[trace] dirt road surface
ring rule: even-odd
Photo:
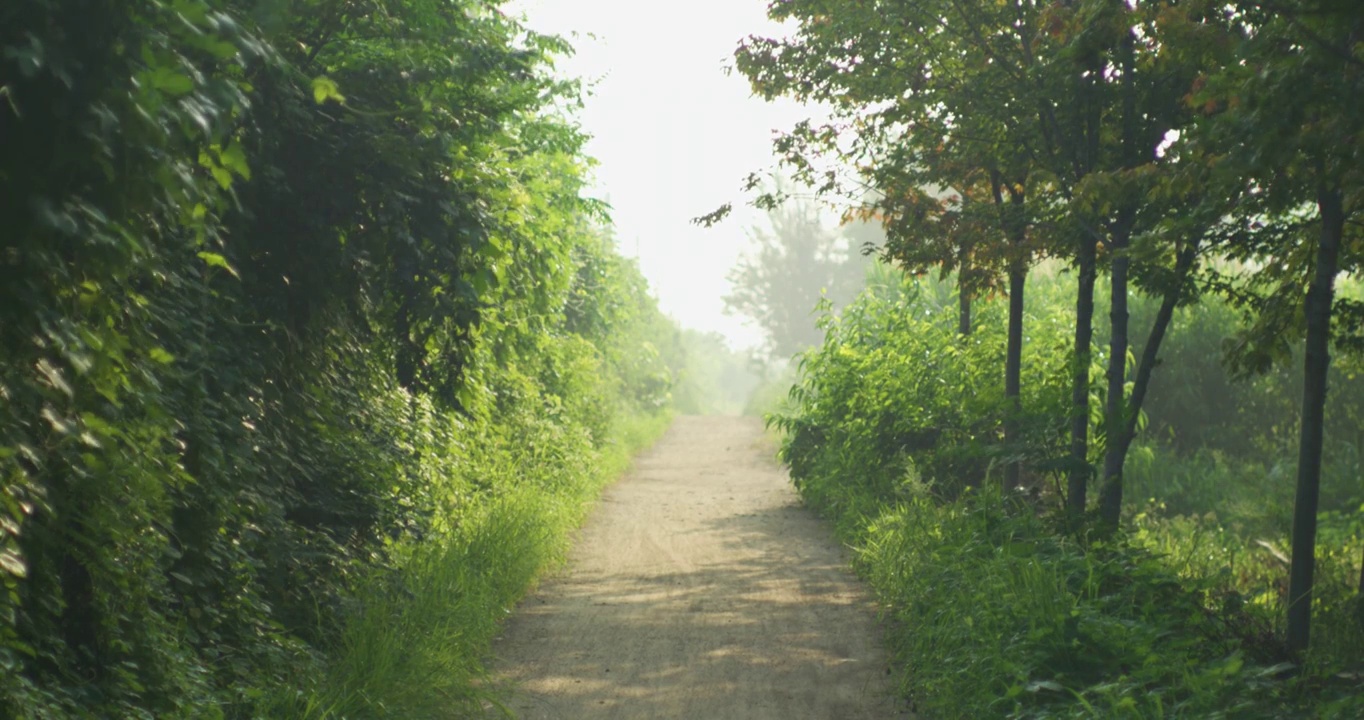
[[[874,610],[863,588],[846,569],[844,553],[824,523],[802,506],[764,438],[760,421],[750,418],[682,417],[623,481],[608,489],[577,540],[567,567],[522,603],[495,647],[494,673],[515,687],[508,707],[522,720],[650,719],[721,720],[840,720],[905,717],[892,696]]]

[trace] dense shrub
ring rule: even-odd
[[[674,336],[632,265],[617,257],[599,229],[600,207],[584,199],[583,137],[555,109],[577,97],[575,84],[553,79],[548,65],[565,44],[527,31],[486,0],[421,0],[373,5],[199,0],[108,2],[13,1],[0,9],[0,432],[0,716],[32,718],[215,717],[435,717],[464,709],[488,627],[546,561],[590,490],[665,417],[679,355],[660,352],[655,340]]]
[[[1227,369],[1224,358],[1242,342],[1241,315],[1217,296],[1204,296],[1197,304],[1177,309],[1160,353],[1161,363],[1144,408],[1150,420],[1145,438],[1186,455],[1212,451],[1270,466],[1295,453],[1302,391],[1302,355],[1285,349],[1284,361],[1250,377],[1239,377]],[[1355,477],[1364,430],[1364,375],[1358,371],[1358,357],[1339,353],[1328,378],[1330,390],[1327,401],[1327,450],[1323,459],[1326,473]],[[1332,508],[1359,497],[1358,483],[1350,496],[1338,482],[1324,477],[1323,489]],[[1132,307],[1134,327],[1148,327],[1157,305],[1151,298],[1137,297]],[[1343,295],[1358,292],[1358,281],[1347,278],[1340,283]]]
[[[801,379],[791,390],[792,412],[773,415],[773,422],[789,436],[782,452],[798,487],[803,489],[807,478],[825,476],[833,466],[862,468],[845,481],[862,485],[872,498],[893,498],[910,472],[940,492],[953,495],[963,484],[978,486],[1004,462],[1026,456],[1034,467],[1048,467],[1064,450],[1068,396],[1047,380],[1064,371],[1067,359],[1064,322],[1045,316],[1034,321],[1024,366],[1022,441],[1011,447],[1002,443],[1001,424],[1008,410],[998,369],[1003,363],[1003,329],[996,306],[987,306],[980,317],[980,329],[970,336],[958,336],[955,316],[938,298],[939,283],[906,281],[898,287],[876,286],[836,316],[825,317],[826,343],[800,358]]]

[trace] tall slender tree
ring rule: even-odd
[[[1218,172],[1241,183],[1243,190],[1234,211],[1242,226],[1242,241],[1230,248],[1236,257],[1248,260],[1260,271],[1237,291],[1252,320],[1235,360],[1243,370],[1263,369],[1286,334],[1304,337],[1304,377],[1287,612],[1287,648],[1297,654],[1310,644],[1317,516],[1324,431],[1324,412],[1336,303],[1334,284],[1339,272],[1357,270],[1362,259],[1354,247],[1360,237],[1359,220],[1364,214],[1364,107],[1356,100],[1364,90],[1364,6],[1345,0],[1315,0],[1293,4],[1264,0],[1240,0],[1207,17],[1205,24],[1224,30],[1232,55],[1209,71],[1190,100],[1204,115],[1187,142],[1216,159]]]

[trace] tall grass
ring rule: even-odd
[[[1279,662],[1273,630],[1278,605],[1243,601],[1221,567],[1236,548],[1228,535],[1199,536],[1190,526],[1153,526],[1103,544],[1082,544],[1059,535],[1024,505],[1004,502],[997,494],[987,493],[944,503],[925,495],[885,506],[873,517],[865,517],[854,537],[858,567],[877,592],[893,621],[889,635],[901,691],[926,718],[1356,718],[1364,716],[1364,701],[1341,673],[1357,670],[1359,626],[1339,616],[1348,605],[1327,602],[1322,626],[1341,629],[1334,638],[1324,638],[1300,671]]]

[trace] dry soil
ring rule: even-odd
[[[844,553],[826,525],[801,505],[782,469],[774,462],[760,422],[752,418],[682,417],[653,449],[639,458],[629,476],[607,490],[577,540],[568,565],[521,604],[494,648],[496,676],[513,686],[509,709],[524,720],[639,719],[832,720],[903,717],[892,695],[874,609],[859,582],[847,572]]]

